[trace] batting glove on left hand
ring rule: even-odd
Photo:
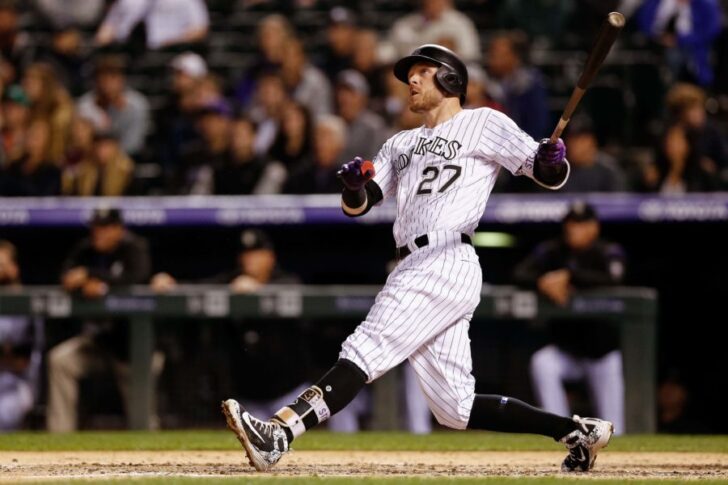
[[[539,143],[535,159],[539,163],[545,165],[560,165],[566,155],[566,147],[562,139],[560,137],[555,143],[551,143],[548,138],[544,138]]]
[[[359,191],[367,182],[373,178],[375,173],[373,164],[369,161],[365,161],[360,157],[356,157],[355,159],[342,165],[341,169],[337,172],[337,176],[346,188],[352,191]]]

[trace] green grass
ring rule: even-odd
[[[294,443],[294,448],[300,450],[344,450],[479,451],[548,451],[561,450],[560,446],[548,438],[530,435],[518,435],[478,432],[438,432],[431,435],[421,436],[395,432],[368,432],[353,434],[338,434],[323,432],[313,432],[305,435]],[[161,450],[224,450],[235,449],[239,446],[233,435],[226,431],[164,431],[160,432],[87,432],[55,435],[43,433],[24,432],[0,435],[0,451],[84,451]],[[663,451],[728,453],[728,436],[631,435],[623,437],[615,437],[610,444],[609,451]]]

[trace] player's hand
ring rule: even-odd
[[[375,173],[373,164],[369,161],[365,161],[360,157],[356,157],[355,159],[342,165],[341,169],[337,173],[337,177],[348,190],[354,191],[358,191],[370,180],[374,177]]]
[[[253,278],[247,275],[240,275],[233,280],[230,284],[230,288],[233,293],[249,293],[254,292],[264,286]]]
[[[537,284],[539,291],[557,304],[563,306],[567,305],[570,295],[570,272],[564,268],[546,273],[538,279]]]
[[[551,143],[548,138],[544,138],[539,143],[535,158],[537,162],[546,165],[559,165],[564,159],[566,155],[566,147],[562,139],[560,137],[555,143]]]
[[[167,273],[162,272],[154,275],[150,282],[150,286],[153,291],[159,293],[164,293],[169,291],[175,288],[177,284],[176,280],[172,276]]]
[[[84,297],[91,299],[100,298],[107,294],[109,289],[106,283],[98,279],[94,278],[90,278],[83,286],[82,291]]]
[[[87,268],[83,267],[76,267],[69,270],[63,275],[62,280],[62,284],[64,288],[68,291],[73,291],[83,286],[88,280],[89,276]]]

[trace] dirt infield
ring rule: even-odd
[[[404,476],[427,477],[446,476],[450,477],[497,476],[522,477],[555,475],[559,473],[558,465],[563,458],[563,452],[393,452],[371,451],[300,451],[285,457],[271,476],[314,476],[365,477]],[[40,479],[107,478],[155,476],[184,476],[207,477],[251,476],[256,473],[245,462],[242,452],[230,451],[190,451],[178,452],[127,451],[123,452],[0,452],[0,483],[13,483]],[[595,470],[588,476],[596,478],[669,478],[673,479],[728,478],[728,454],[712,453],[643,452],[639,453],[607,452],[600,455]]]

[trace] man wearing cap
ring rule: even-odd
[[[68,432],[78,429],[79,381],[88,374],[112,370],[123,397],[128,397],[129,384],[128,341],[127,326],[110,319],[85,322],[82,333],[59,344],[49,351],[48,382],[48,405],[47,420],[48,430],[52,432]],[[146,241],[125,229],[120,210],[102,208],[94,211],[90,221],[90,236],[77,244],[64,262],[61,277],[63,288],[71,294],[90,299],[103,297],[112,289],[146,282],[150,272],[150,257]],[[153,374],[160,375],[163,360],[161,354],[153,357]]]
[[[323,48],[323,53],[318,64],[328,77],[333,81],[339,72],[352,66],[353,57],[356,44],[356,35],[358,31],[356,14],[351,10],[345,7],[339,6],[332,8],[329,12],[327,35],[327,45]]]
[[[121,56],[108,56],[99,58],[95,66],[94,89],[81,96],[77,103],[78,114],[93,121],[97,131],[110,131],[117,136],[124,151],[133,157],[140,153],[144,145],[144,141],[149,128],[149,119],[150,113],[148,101],[142,93],[127,87],[125,74],[126,68],[126,61]]]
[[[350,69],[339,72],[336,79],[336,100],[338,113],[347,125],[347,142],[341,159],[352,159],[362,153],[372,153],[386,140],[387,128],[383,118],[368,109],[369,93],[369,85],[364,75],[354,69]]]
[[[596,416],[613,422],[616,433],[624,433],[624,387],[618,330],[612,322],[583,318],[549,321],[550,343],[535,353],[531,360],[531,375],[535,394],[543,409],[553,413],[569,414],[569,407],[564,382],[585,379]],[[540,293],[562,307],[568,304],[575,291],[597,287],[618,285],[623,281],[625,262],[624,252],[620,246],[600,239],[600,225],[594,207],[577,200],[569,209],[562,222],[562,237],[541,243],[514,271],[514,280],[519,284],[537,288]]]

